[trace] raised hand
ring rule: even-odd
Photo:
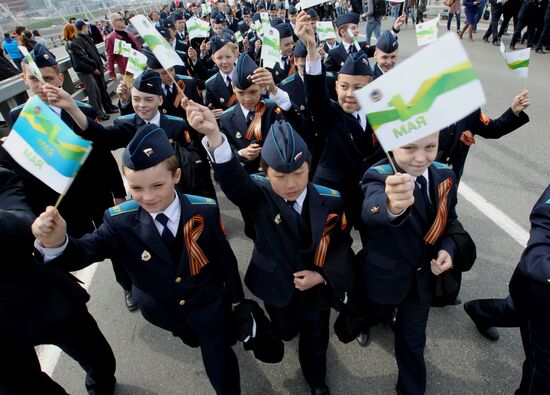
[[[411,175],[407,174],[396,173],[396,174],[386,178],[386,185],[385,190],[387,197],[387,207],[392,214],[397,215],[414,204],[414,181]]]
[[[62,246],[66,238],[66,222],[61,216],[58,210],[52,206],[48,206],[45,211],[37,218],[32,225],[32,232],[36,239],[40,241],[45,248],[54,248]]]

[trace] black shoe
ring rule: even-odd
[[[462,304],[461,300],[459,298],[455,298],[449,305],[458,305]]]
[[[370,341],[370,330],[368,329],[359,334],[356,339],[358,343],[361,347],[367,347]]]
[[[511,50],[515,50],[516,49],[514,44],[510,44],[509,49]]]
[[[463,307],[465,311],[474,323],[479,333],[483,336],[489,340],[493,342],[497,341],[499,338],[499,333],[497,329],[493,327],[488,326],[477,323],[473,316],[472,317],[473,312],[471,310],[471,302],[466,302]]]
[[[119,109],[116,107],[110,107],[112,108],[108,108],[106,111],[107,114],[114,114],[119,112]]]
[[[483,37],[483,41],[486,43],[490,42],[489,41],[487,37]]]
[[[132,295],[132,292],[127,290],[124,290],[124,294],[125,304],[128,310],[131,311],[135,311],[138,307],[137,303],[134,299]]]
[[[535,52],[541,54],[545,54],[545,51],[541,48],[537,48]]]
[[[106,121],[110,119],[111,118],[107,115],[106,114],[98,116],[99,120],[102,121]]]
[[[326,387],[316,388],[312,388],[311,390],[311,394],[314,395],[330,395],[330,393],[329,389],[325,386]]]
[[[498,40],[496,40],[492,42],[492,45],[496,46],[500,46],[500,41]]]

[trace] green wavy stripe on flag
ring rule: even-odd
[[[435,29],[425,29],[423,30],[417,31],[417,36],[429,35],[433,35],[435,33]]]
[[[172,49],[172,47],[163,39],[151,34],[148,34],[143,36],[144,41],[146,42],[148,46],[151,50],[152,52],[158,46],[159,46]]]
[[[368,114],[368,119],[374,130],[384,124],[398,120],[404,121],[418,114],[426,113],[430,109],[437,98],[442,95],[478,79],[472,67],[471,62],[467,61],[461,64],[434,76],[426,80],[421,84],[420,88],[409,104],[405,103],[401,95],[397,94],[387,103],[395,108]]]
[[[529,59],[525,59],[523,60],[518,60],[511,63],[507,63],[508,67],[513,70],[516,70],[521,68],[525,68],[529,66]]]
[[[58,140],[57,136],[60,130],[60,126],[52,123],[47,118],[43,117],[39,114],[35,114],[25,111],[21,111],[20,116],[25,118],[37,132],[48,135],[47,140],[59,155],[65,159],[80,161],[82,157],[88,148],[73,144],[63,142]]]
[[[274,40],[273,40],[266,36],[264,36],[263,40],[263,44],[270,47],[274,48],[275,50],[279,50],[279,43]]]
[[[325,27],[327,28],[319,27],[321,28],[317,28],[317,30],[318,32],[327,33],[333,32],[335,30],[331,27]]]

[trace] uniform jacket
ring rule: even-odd
[[[290,56],[289,59],[289,64],[284,68],[281,67],[280,63],[277,62],[273,68],[268,70],[270,70],[271,71],[275,84],[278,85],[286,78],[289,76],[290,68]]]
[[[434,246],[429,246],[422,240],[432,225],[435,217],[431,217],[416,203],[391,223],[388,219],[387,198],[385,191],[385,179],[394,172],[384,159],[366,172],[363,179],[363,190],[366,198],[363,203],[362,218],[367,227],[368,232],[367,239],[360,254],[361,260],[361,280],[364,294],[368,300],[382,304],[398,304],[404,299],[416,280],[421,304],[429,304],[432,296],[433,278],[430,266],[430,260],[437,257],[438,250],[446,250],[454,260],[456,246],[451,237],[445,233],[439,238]],[[457,201],[455,177],[454,173],[448,166],[435,162],[429,167],[430,187],[430,194],[433,207],[438,207],[440,197],[436,192],[439,185],[447,179],[451,179],[453,183],[447,198],[446,205],[448,215],[445,227],[456,218],[455,206]],[[420,191],[417,185],[414,192],[416,201],[420,200]]]
[[[385,74],[384,73],[377,64],[375,64],[373,70],[373,74],[375,80]]]
[[[338,72],[348,56],[348,53],[345,48],[343,44],[339,45],[328,52],[328,56],[325,62],[326,70],[334,72]],[[359,42],[361,49],[366,53],[368,57],[373,57],[376,47],[375,45],[370,46],[365,42]]]
[[[198,214],[204,218],[204,228],[197,240],[198,245],[209,261],[196,276],[190,276],[188,252],[184,240],[178,240],[184,245],[179,261],[175,262],[160,235],[150,214],[132,200],[110,209],[105,214],[104,223],[96,231],[79,239],[70,238],[67,248],[61,256],[47,263],[68,271],[73,271],[115,256],[123,250],[125,267],[133,282],[133,294],[145,318],[153,324],[176,333],[181,329],[181,313],[185,314],[187,309],[208,309],[208,304],[222,298],[226,290],[230,302],[238,302],[244,297],[235,256],[224,236],[220,224],[219,210],[214,200],[190,195],[179,194],[181,209],[180,228]]]
[[[293,273],[300,270],[311,270],[320,272],[342,295],[350,287],[335,277],[328,277],[326,272],[333,269],[340,270],[350,268],[353,254],[350,249],[351,239],[343,217],[343,206],[338,191],[308,183],[306,198],[301,217],[283,199],[274,193],[267,178],[257,175],[248,176],[234,156],[228,163],[212,164],[223,191],[230,200],[253,218],[256,231],[256,238],[251,260],[245,276],[245,283],[252,293],[267,303],[279,307],[287,306],[291,301],[296,290],[293,281]],[[328,214],[338,214],[336,226],[332,229],[324,269],[314,265],[314,256],[325,227]],[[304,292],[311,294],[325,286],[318,286]],[[344,282],[351,281],[351,269],[347,275],[339,276],[345,278]]]
[[[36,217],[27,203],[23,185],[19,177],[11,171],[0,167],[0,323],[0,338],[4,339],[11,338],[26,339],[39,333],[45,328],[79,310],[84,309],[89,296],[71,275],[37,263],[32,255],[34,238],[31,231],[31,225]]]
[[[467,155],[470,147],[460,141],[462,133],[469,130],[474,134],[489,139],[497,139],[515,130],[529,122],[529,118],[526,113],[522,111],[517,117],[510,108],[499,117],[495,119],[491,119],[479,109],[459,121],[440,131],[437,160],[447,164],[453,168],[459,181],[462,175]]]
[[[210,106],[215,109],[221,109],[225,110],[229,107],[228,105],[229,101],[233,94],[232,88],[228,87],[221,74],[218,71],[216,74],[208,79],[205,84],[206,91],[205,100],[205,105]]]
[[[222,113],[220,120],[220,126],[221,132],[225,134],[232,148],[235,152],[247,147],[255,139],[249,140],[245,138],[248,127],[247,128],[246,119],[239,104],[237,103]],[[259,145],[263,145],[263,141],[267,135],[270,127],[276,120],[284,119],[281,109],[272,101],[267,99],[263,100],[266,105],[266,109],[262,117],[261,129],[262,131],[262,140],[256,141]],[[249,161],[244,158],[239,156],[244,165],[245,170],[250,173],[257,173],[259,166],[259,157],[253,161]]]
[[[529,295],[539,295],[545,298],[550,298],[550,185],[544,192],[535,204],[530,216],[531,227],[529,240],[526,248],[523,253],[510,282],[510,294],[515,302],[517,302]]]
[[[313,182],[336,189],[342,194],[350,222],[357,223],[360,216],[361,204],[363,197],[359,184],[364,173],[371,165],[385,156],[379,146],[375,146],[373,140],[373,132],[368,124],[367,131],[363,130],[357,119],[343,111],[341,107],[330,99],[324,75],[310,75],[306,74],[304,78],[308,105],[319,125],[319,132],[324,140],[324,149],[318,163]]]
[[[116,161],[108,148],[96,143],[61,203],[59,208],[67,222],[69,235],[80,236],[94,229],[94,222],[99,225],[103,217],[103,212],[113,204],[113,197],[124,198],[126,193]],[[40,180],[35,177],[14,161],[10,155],[0,145],[0,163],[16,172],[23,180],[25,194],[33,211],[37,215],[41,214],[47,206],[55,204],[59,195]],[[61,118],[76,134],[81,132],[70,116],[62,109]],[[80,109],[91,119],[95,119],[96,113],[92,107],[81,102],[77,102]],[[22,109],[23,105],[14,108],[10,113],[8,121],[11,126],[15,123]]]

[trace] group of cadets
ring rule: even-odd
[[[238,339],[262,361],[280,362],[282,342],[299,336],[299,362],[312,394],[329,394],[326,379],[330,308],[341,311],[335,327],[341,340],[369,344],[369,326],[390,321],[395,332],[395,355],[399,372],[395,392],[420,395],[426,391],[426,326],[437,276],[451,269],[458,282],[467,247],[460,241],[465,232],[456,216],[457,191],[467,154],[477,135],[490,139],[500,138],[530,121],[523,110],[530,104],[526,90],[515,97],[510,108],[494,121],[479,110],[438,132],[393,151],[394,170],[388,161],[353,93],[392,69],[396,65],[403,15],[372,47],[360,41],[358,50],[350,34],[358,36],[359,14],[346,13],[333,20],[339,41],[320,42],[316,30],[317,12],[268,2],[230,4],[220,0],[209,15],[203,14],[199,3],[172,2],[170,11],[151,16],[155,25],[183,60],[184,66],[165,69],[145,45],[148,69],[135,79],[125,78],[116,89],[121,116],[108,128],[97,122],[94,109],[73,99],[61,87],[63,81],[54,55],[38,43],[31,54],[47,84],[40,83],[24,66],[23,77],[29,89],[47,103],[79,135],[94,142],[94,149],[58,209],[51,207],[58,197],[43,183],[29,174],[0,146],[0,211],[2,260],[26,263],[15,268],[4,264],[0,270],[2,308],[0,334],[11,365],[1,370],[0,392],[10,394],[65,394],[64,390],[41,372],[32,346],[55,343],[86,370],[86,388],[90,394],[112,394],[115,383],[114,355],[86,308],[87,295],[67,273],[110,257],[130,311],[138,307],[146,320],[180,338],[187,346],[200,348],[207,377],[217,394],[240,394],[239,365],[231,346]],[[499,339],[495,326],[520,326],[526,354],[520,393],[542,394],[550,385],[548,308],[550,303],[549,270],[550,198],[547,191],[533,210],[531,239],[510,285],[510,297],[502,301],[473,301],[464,306],[481,333],[492,340]],[[225,237],[210,170],[223,192],[241,211],[247,236],[255,242],[244,280],[247,287],[262,303],[270,321],[257,312],[249,317],[235,255]],[[281,63],[271,69],[263,67],[260,58],[262,39],[251,27],[261,12],[267,12],[281,39]],[[30,319],[17,313],[19,307],[39,297],[50,315],[31,331],[26,331]],[[189,40],[184,22],[192,17],[208,19],[212,27],[210,38]],[[122,170],[132,199],[125,201],[126,192],[111,151],[123,147]],[[351,228],[358,230],[363,248],[356,255],[351,248]],[[21,107],[10,113],[10,126],[17,120]],[[30,276],[36,284],[33,289],[25,283]],[[234,37],[237,30],[244,37],[241,43]],[[54,297],[42,299],[41,289]],[[442,305],[461,303],[453,298]]]

